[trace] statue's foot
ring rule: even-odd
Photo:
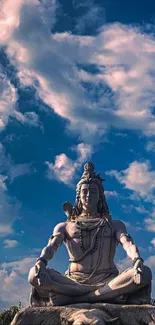
[[[54,306],[64,306],[69,304],[73,304],[74,302],[74,297],[72,297],[64,295],[59,294],[52,292],[50,292],[49,295],[50,299],[49,300],[49,305]]]
[[[128,297],[128,295],[127,295],[123,294],[125,295],[121,295],[116,298],[112,300],[112,303],[117,304],[126,304]]]
[[[126,304],[140,305],[147,304],[151,304],[151,299],[146,297],[138,297],[130,296],[132,297],[128,297],[128,300],[127,298]]]
[[[128,298],[126,304],[135,304],[140,305],[147,304],[151,304],[152,300],[151,299],[151,286],[150,284],[145,287],[132,294],[128,295]]]
[[[33,307],[43,307],[48,306],[49,302],[49,297],[40,297],[37,291],[34,287],[32,287],[32,291],[30,295],[30,305]]]

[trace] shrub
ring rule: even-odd
[[[22,308],[22,303],[21,305],[20,301],[18,306],[12,306],[8,309],[7,309],[0,313],[0,325],[10,325],[10,324],[14,317],[17,312]]]

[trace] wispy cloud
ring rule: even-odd
[[[83,163],[87,160],[89,160],[92,154],[92,148],[90,145],[86,145],[86,144],[81,143],[71,149],[74,151],[76,151],[77,155],[77,160],[74,161],[66,156],[67,155],[63,153],[61,154],[56,156],[54,164],[49,162],[46,162],[46,163],[48,167],[47,177],[50,179],[56,179],[68,185],[72,185],[75,175],[78,171],[80,168],[82,163]]]
[[[77,4],[74,0],[74,6],[76,6],[76,8],[83,8],[83,14],[79,15],[81,16],[77,18],[77,22],[75,28],[75,29],[78,33],[82,34],[87,32],[88,33],[90,28],[95,33],[100,26],[104,24],[106,20],[105,13],[105,9],[98,4],[96,4],[92,1],[90,0],[88,1],[84,1],[80,2],[80,0]]]
[[[2,8],[6,18],[3,23],[6,28],[5,36],[2,43],[6,45],[7,53],[11,61],[16,67],[20,81],[23,86],[28,85],[35,87],[37,95],[57,114],[68,121],[68,128],[73,132],[77,132],[83,140],[97,142],[111,126],[120,129],[140,131],[147,136],[155,134],[155,121],[152,109],[155,97],[154,87],[155,77],[154,61],[155,45],[155,40],[153,36],[143,32],[138,27],[126,26],[118,23],[105,25],[96,36],[78,36],[67,32],[51,34],[51,30],[56,20],[56,13],[58,6],[57,1],[52,1],[53,5],[47,7],[44,3],[37,0],[29,1],[25,2],[19,1],[17,6],[16,1],[6,0],[7,6],[4,1]],[[88,65],[97,67],[96,73],[90,73],[86,68]],[[10,24],[8,16],[13,17]],[[91,14],[92,7],[87,15]]]
[[[17,240],[5,239],[4,242],[4,248],[13,248],[17,246],[18,245],[18,241]]]
[[[6,190],[2,189],[0,189],[0,236],[5,236],[13,232],[12,226],[15,220],[19,217],[20,203],[14,198],[9,196]]]
[[[146,150],[149,152],[155,152],[155,141],[149,141],[146,146]]]
[[[1,111],[0,120],[0,131],[4,129],[8,122],[9,116],[14,114],[16,102],[18,98],[16,89],[15,88],[10,82],[7,78],[3,73],[0,67],[0,113]]]
[[[144,199],[146,201],[154,202],[154,199],[153,192],[155,188],[155,171],[150,169],[152,168],[151,167],[149,161],[141,162],[135,161],[131,163],[127,169],[121,171],[113,170],[106,172],[107,175],[114,177],[122,184],[126,187],[125,188],[130,190],[134,192],[140,197]]]
[[[14,164],[10,156],[5,153],[5,149],[0,142],[0,236],[5,236],[12,233],[13,231],[12,227],[15,220],[19,219],[20,209],[21,205],[16,198],[9,195],[7,186],[9,182],[13,182],[16,178],[24,175],[30,173],[31,169],[29,165],[30,164]]]
[[[146,229],[151,232],[155,232],[155,209],[154,207],[151,213],[150,213],[149,217],[145,218],[144,222],[145,222]]]
[[[104,191],[106,197],[109,198],[113,198],[111,197],[118,198],[118,194],[114,189],[113,191],[107,190],[109,191]]]

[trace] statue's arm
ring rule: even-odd
[[[140,254],[138,248],[134,243],[132,238],[127,232],[125,224],[122,221],[116,220],[115,223],[116,239],[117,237],[118,243],[119,241],[126,252],[129,258],[133,259],[131,260],[133,261],[138,258],[140,258]]]
[[[41,252],[41,254],[39,258],[40,259],[45,262],[46,265],[50,259],[51,260],[53,257],[58,248],[62,245],[64,238],[65,240],[66,230],[66,224],[65,222],[63,223],[59,223],[54,229],[53,234],[50,238],[48,242],[48,245],[43,248]]]

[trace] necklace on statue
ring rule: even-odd
[[[83,235],[85,231],[86,235],[90,236],[90,233],[94,230],[95,230],[95,234],[93,236],[95,237],[94,244],[92,250],[88,253],[93,253],[97,250],[98,246],[99,234],[99,230],[101,229],[101,225],[103,227],[105,225],[106,221],[106,219],[99,219],[99,222],[98,219],[96,223],[92,225],[92,224],[89,225],[79,221],[77,221],[77,227],[79,228],[80,232],[80,246],[82,250],[82,251],[86,251],[88,249],[84,247],[84,242]]]
[[[81,228],[80,233],[80,246],[82,250],[83,251],[87,251],[85,250],[89,249],[84,247],[83,235],[83,231]],[[91,254],[93,253],[97,250],[98,246],[98,235],[97,233],[95,240],[94,246],[93,249],[88,253]]]

